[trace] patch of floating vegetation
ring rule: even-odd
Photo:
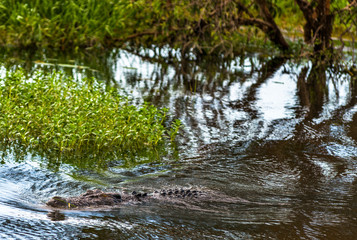
[[[174,140],[181,124],[179,120],[174,121],[171,127],[164,127],[167,120],[167,108],[160,109],[147,103],[139,107],[131,105],[126,97],[119,95],[116,88],[106,86],[94,79],[86,78],[79,81],[59,73],[45,73],[38,71],[28,78],[22,69],[10,72],[0,79],[0,134],[2,138],[3,145],[11,146],[21,152],[36,150],[37,154],[50,158],[71,158],[70,163],[81,161],[81,159],[94,160],[100,155],[97,161],[103,161],[105,157],[121,156],[129,154],[133,156],[149,151],[155,151],[159,146],[164,144],[166,139]],[[75,165],[83,165],[83,163],[76,163]]]

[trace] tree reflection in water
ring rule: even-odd
[[[355,229],[356,193],[357,111],[356,107],[357,93],[356,80],[337,68],[313,62],[297,62],[279,57],[271,57],[267,54],[242,55],[232,59],[221,59],[217,56],[205,57],[192,55],[184,58],[179,53],[155,49],[128,50],[115,52],[68,55],[36,53],[23,56],[5,54],[6,59],[25,60],[8,63],[5,68],[26,67],[30,73],[37,68],[51,70],[58,68],[75,77],[94,76],[118,87],[120,92],[131,97],[133,104],[139,104],[146,100],[160,107],[170,107],[171,119],[178,118],[185,124],[178,139],[178,161],[173,163],[169,156],[165,163],[169,173],[163,177],[149,178],[147,174],[152,165],[143,170],[129,171],[137,189],[138,184],[151,188],[161,185],[180,184],[198,185],[224,192],[228,195],[237,196],[257,202],[284,202],[290,204],[288,208],[248,208],[246,212],[228,207],[229,211],[217,209],[220,215],[211,221],[226,220],[223,231],[243,233],[260,238],[264,236],[275,238],[324,238],[327,232],[331,239],[346,235],[346,228]],[[35,60],[76,64],[87,68],[64,68],[33,64]],[[113,171],[104,179],[110,183],[119,183],[123,176]],[[145,175],[145,181],[136,180]],[[133,182],[126,185],[133,188]]]

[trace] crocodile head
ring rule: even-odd
[[[76,197],[71,197],[65,198],[57,196],[52,198],[46,203],[48,207],[67,209],[74,209],[95,207],[108,206],[114,206],[120,204],[122,201],[122,195],[118,193],[103,192],[103,191],[97,189],[93,190],[90,190]]]
[[[51,207],[62,208],[67,208],[69,203],[67,201],[65,198],[58,196],[54,196],[56,197],[52,197],[46,204]]]

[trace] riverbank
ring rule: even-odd
[[[8,47],[33,48],[56,48],[61,50],[82,48],[86,49],[97,48],[106,49],[133,45],[146,47],[157,46],[155,47],[169,46],[174,49],[187,50],[194,50],[199,53],[213,54],[212,53],[229,55],[246,50],[246,46],[252,45],[275,49],[261,29],[248,25],[244,26],[232,24],[235,20],[234,8],[227,12],[227,16],[215,15],[219,9],[216,3],[208,1],[206,4],[193,1],[174,1],[166,2],[161,0],[145,1],[134,1],[128,0],[112,1],[106,0],[100,1],[74,0],[60,1],[53,0],[37,1],[20,1],[2,0],[0,4],[0,45]],[[298,6],[282,1],[273,6],[275,10],[273,14],[278,24],[290,39],[303,29],[304,18]],[[345,22],[339,21],[335,27],[336,33],[340,34],[348,28]],[[341,7],[348,2],[334,3],[333,8]],[[257,9],[249,7],[252,14],[257,14]],[[218,23],[212,16],[223,18]],[[232,2],[230,6],[238,8]]]

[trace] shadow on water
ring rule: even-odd
[[[160,107],[170,107],[171,118],[180,118],[184,126],[177,141],[178,159],[169,154],[161,156],[159,161],[147,162],[124,169],[119,159],[98,171],[93,171],[87,166],[81,167],[70,161],[57,162],[56,168],[49,167],[49,160],[35,154],[28,154],[20,163],[14,154],[3,154],[0,170],[0,183],[4,193],[0,199],[1,215],[0,237],[8,237],[28,239],[40,236],[67,239],[146,239],[151,238],[176,239],[353,239],[357,231],[357,82],[348,75],[328,66],[313,62],[297,62],[277,57],[269,57],[263,54],[240,56],[234,59],[221,61],[213,58],[197,58],[193,56],[183,59],[175,52],[144,49],[138,50],[127,49],[114,52],[66,54],[45,52],[19,53],[4,52],[6,62],[2,71],[8,71],[17,67],[26,68],[30,73],[38,68],[47,70],[60,69],[75,77],[93,76],[118,87],[120,92],[131,97],[133,104],[139,104],[146,100]],[[125,206],[109,211],[72,211],[56,212],[43,208],[44,202],[54,195],[74,196],[96,186],[111,189],[152,191],[159,188],[188,187],[203,189],[242,199],[241,203],[228,203],[222,196],[222,201],[206,202],[197,206],[188,202],[184,206],[173,203],[152,202]]]

